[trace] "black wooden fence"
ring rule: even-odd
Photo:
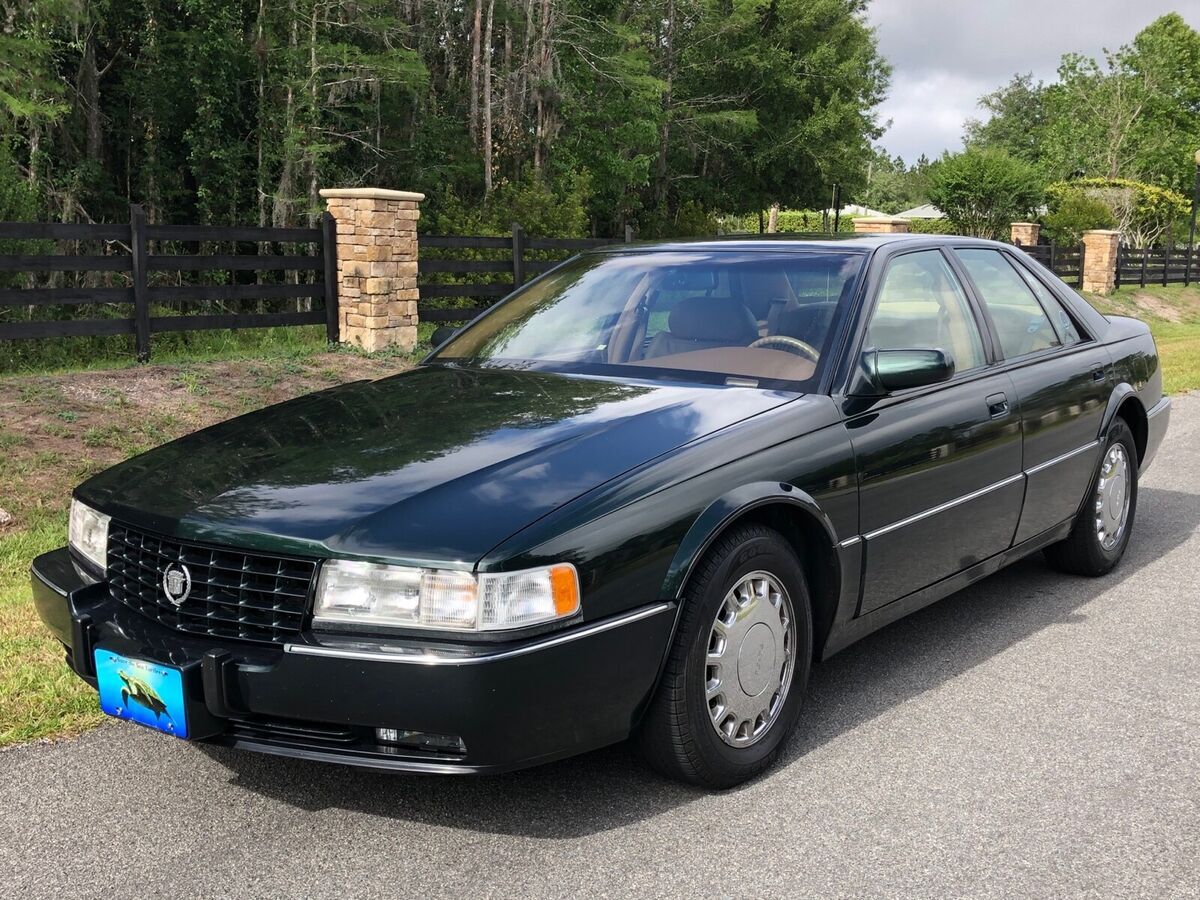
[[[1170,246],[1150,248],[1136,248],[1121,246],[1118,251],[1116,278],[1116,286],[1127,285],[1166,285],[1174,283],[1190,284],[1194,280],[1200,279],[1200,253],[1191,247],[1175,248]]]
[[[129,224],[0,223],[0,241],[81,242],[100,245],[104,252],[92,254],[0,254],[0,314],[7,307],[25,307],[32,316],[15,322],[12,316],[0,316],[0,339],[133,334],[138,359],[149,359],[152,334],[216,329],[325,324],[330,342],[338,339],[336,237],[334,218],[326,212],[319,228],[268,228],[147,224],[141,207],[134,205]],[[5,273],[47,273],[54,286],[2,286],[15,279]],[[89,318],[36,318],[36,311],[87,305]],[[308,252],[263,253],[267,245],[301,246]],[[228,312],[229,305],[255,300],[259,310]],[[200,303],[206,310],[201,314],[183,314],[185,307]],[[233,245],[234,253],[215,252],[213,245]],[[251,243],[258,252],[235,252]],[[267,306],[296,308],[266,311]],[[23,280],[36,282],[36,276],[28,275]],[[318,309],[312,301],[324,301]]]
[[[1023,251],[1041,263],[1066,283],[1081,287],[1083,282],[1084,248],[1082,244],[1066,247],[1061,247],[1052,242],[1048,244],[1028,245],[1016,245]]]
[[[580,251],[620,243],[618,239],[530,238],[519,224],[515,223],[509,236],[459,236],[422,234],[419,238],[418,286],[420,292],[419,321],[444,322],[465,321],[475,317],[496,301],[531,279]],[[632,229],[626,229],[625,242],[633,240]]]

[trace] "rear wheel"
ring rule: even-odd
[[[682,617],[662,681],[641,726],[638,743],[651,766],[669,777],[710,787],[729,788],[758,774],[775,760],[783,743],[796,724],[808,678],[812,654],[811,610],[804,574],[789,544],[780,534],[762,525],[743,525],[729,532],[707,553],[684,591]]]
[[[1112,570],[1120,561],[1128,544],[1134,521],[1137,501],[1137,452],[1133,434],[1125,421],[1118,417],[1108,431],[1103,453],[1085,501],[1067,538],[1044,551],[1047,560],[1054,567],[1067,573],[1091,576],[1100,576]]]

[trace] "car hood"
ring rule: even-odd
[[[76,491],[80,499],[126,524],[183,538],[278,552],[444,562],[472,562],[505,539],[571,499],[663,453],[794,398],[794,394],[754,389],[626,382],[497,369],[472,370],[432,366],[373,382],[356,382],[260,410],[176,440],[95,476]]]

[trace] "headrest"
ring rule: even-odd
[[[771,305],[776,302],[794,302],[795,294],[787,277],[782,268],[776,265],[768,267],[758,266],[746,269],[741,273],[742,295],[747,306],[757,319],[764,319],[768,317]]]
[[[756,339],[758,335],[757,323],[751,312],[741,303],[733,299],[698,296],[679,301],[670,312],[668,323],[670,332],[673,336],[691,340],[718,341],[730,344],[747,344]]]

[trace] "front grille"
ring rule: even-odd
[[[153,535],[112,523],[109,530],[107,568],[111,597],[161,624],[181,631],[210,636],[262,642],[282,643],[301,630],[316,566],[314,561],[207,546]],[[192,587],[186,599],[178,607],[167,598],[162,584],[166,568],[173,563],[188,567]]]

